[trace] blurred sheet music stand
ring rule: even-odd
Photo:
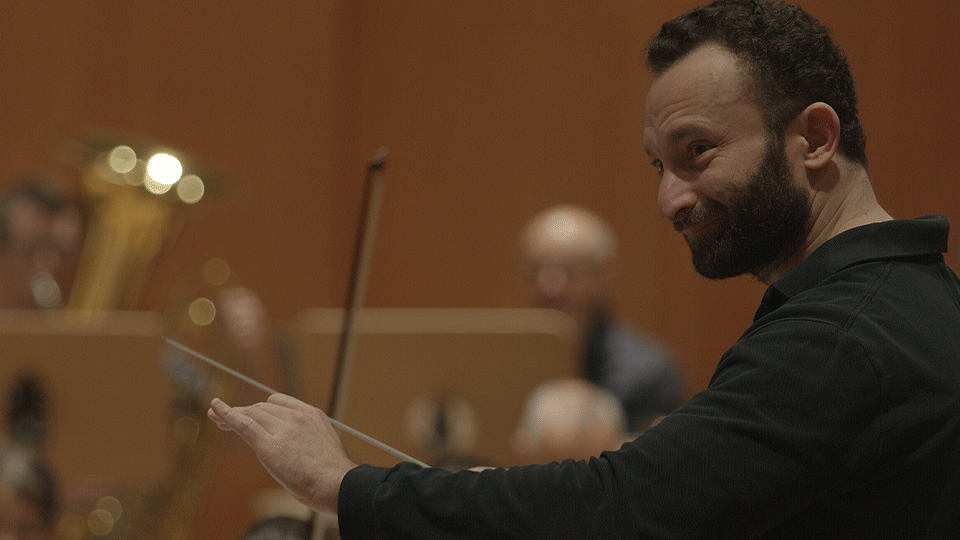
[[[106,312],[91,314],[64,311],[0,310],[0,389],[3,400],[3,420],[5,425],[10,392],[17,378],[29,374],[37,377],[48,395],[50,407],[46,448],[52,466],[60,484],[68,487],[87,484],[136,489],[154,489],[168,472],[171,462],[169,435],[170,386],[160,364],[161,325],[157,314],[146,312]]]
[[[426,459],[404,433],[412,404],[421,399],[461,398],[474,409],[479,437],[473,453],[497,465],[510,465],[509,438],[518,421],[523,400],[536,385],[548,379],[579,374],[573,348],[573,322],[566,316],[554,311],[534,309],[432,309],[368,308],[361,310],[357,323],[352,372],[344,388],[347,394],[340,421],[419,459]],[[310,309],[297,315],[292,330],[299,398],[326,410],[330,403],[337,352],[343,321],[343,309]],[[359,462],[381,465],[395,464],[397,459],[346,435],[343,440],[352,457]]]

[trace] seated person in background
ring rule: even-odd
[[[42,452],[45,445],[48,428],[48,420],[49,398],[43,382],[41,378],[31,373],[24,373],[16,378],[10,385],[6,408],[6,432],[13,443],[27,447],[35,448],[38,452]]]
[[[0,444],[0,538],[14,540],[53,540],[55,536],[55,526],[59,509],[57,492],[53,476],[39,454],[29,447],[2,440]]]
[[[580,334],[584,367],[583,376],[609,390],[621,401],[627,416],[629,430],[636,432],[643,431],[660,417],[671,412],[685,401],[685,389],[670,353],[656,341],[620,321],[614,311],[614,285],[618,255],[616,235],[611,226],[592,212],[576,206],[562,205],[545,210],[531,219],[523,229],[520,240],[521,255],[535,306],[556,309],[573,316]]]
[[[253,524],[244,534],[240,540],[310,540],[311,536],[311,522],[290,516],[274,516],[259,521]]]
[[[68,194],[55,179],[41,176],[31,176],[21,180],[0,197],[0,270],[3,288],[0,292],[0,308],[43,308],[60,307],[66,302],[75,276],[84,237],[84,220],[79,202]]]
[[[305,520],[290,516],[275,516],[263,519],[255,523],[243,535],[240,540],[339,540],[339,535],[335,525],[336,517],[332,518],[333,524],[330,523],[331,519],[321,519],[317,514],[313,514],[311,518]]]
[[[519,464],[539,464],[568,459],[586,459],[607,450],[615,450],[628,440],[626,419],[619,401],[606,389],[583,379],[570,378],[550,381],[540,384],[526,399],[520,420],[513,439],[513,448]]]

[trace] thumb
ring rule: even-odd
[[[211,402],[210,407],[207,412],[207,416],[222,430],[227,431],[235,431],[228,422],[227,418],[232,409],[232,408],[220,399],[218,398],[213,398]]]

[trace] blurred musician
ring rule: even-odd
[[[0,294],[0,308],[42,308],[61,307],[68,297],[75,275],[84,236],[84,217],[79,203],[53,178],[38,175],[23,178],[0,197],[0,272],[2,279]]]
[[[686,391],[672,353],[650,336],[630,326],[617,315],[615,285],[618,261],[617,237],[612,227],[599,216],[584,208],[571,205],[562,205],[543,210],[526,224],[520,236],[521,257],[533,304],[538,307],[556,309],[569,315],[576,321],[582,345],[583,376],[611,391],[622,402],[630,430],[640,432],[683,403]]]
[[[616,450],[629,439],[626,418],[620,403],[614,395],[602,387],[583,379],[568,378],[548,381],[538,386],[526,399],[519,423],[514,433],[512,445],[519,464],[532,464],[558,462],[568,459],[587,459],[608,450]]]
[[[33,448],[6,440],[0,440],[0,540],[52,540],[55,536],[55,526],[58,513],[58,497],[54,480],[50,470]]]

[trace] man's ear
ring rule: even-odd
[[[794,135],[798,136],[801,143],[801,157],[805,166],[809,169],[819,169],[828,164],[838,151],[840,134],[840,122],[836,111],[828,104],[821,102],[817,102],[810,105],[796,118],[791,127],[795,130]]]

